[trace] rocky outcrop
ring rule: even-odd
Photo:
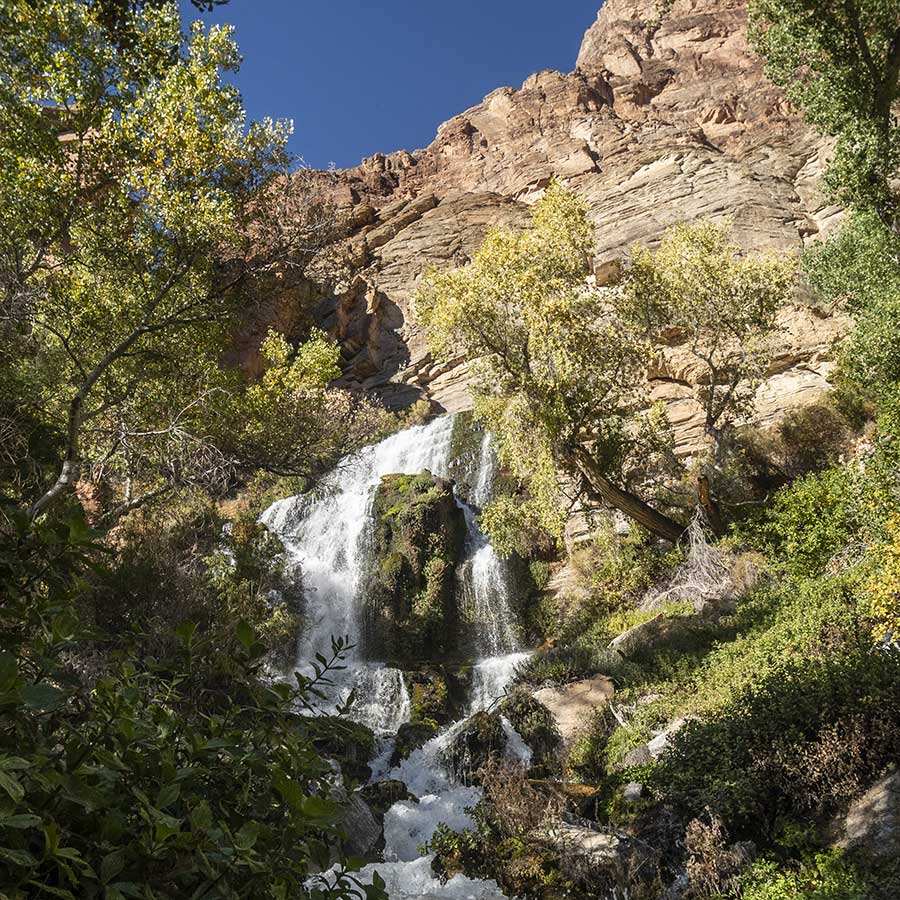
[[[836,845],[843,848],[863,849],[875,856],[896,860],[900,854],[900,773],[894,771],[885,776],[859,797],[854,800],[839,825],[839,838]]]
[[[416,475],[387,475],[376,490],[373,510],[375,523],[373,542],[374,569],[363,608],[367,646],[383,657],[403,661],[442,658],[447,651],[457,646],[457,620],[454,597],[454,572],[463,544],[465,532],[464,517],[454,498],[452,482],[424,473]]]
[[[570,745],[590,726],[592,717],[599,708],[607,703],[615,695],[612,680],[603,674],[591,678],[574,682],[559,688],[554,687],[540,689],[533,694],[535,698],[550,711],[564,744]]]
[[[320,320],[343,343],[343,384],[381,395],[391,406],[402,407],[424,396],[449,411],[467,407],[467,369],[457,361],[436,363],[430,356],[411,309],[411,298],[425,269],[464,264],[492,225],[521,226],[527,221],[527,207],[555,175],[587,199],[596,228],[596,271],[601,281],[634,241],[653,243],[669,223],[699,217],[733,217],[736,238],[746,248],[798,249],[830,227],[839,211],[824,202],[818,188],[827,147],[798,119],[747,44],[745,0],[679,0],[662,5],[653,0],[607,0],[586,34],[573,72],[543,71],[528,78],[520,88],[499,87],[477,105],[441,125],[433,143],[423,150],[377,155],[335,176],[332,194],[351,226],[345,249],[354,274],[318,304]],[[828,382],[834,342],[846,324],[800,302],[783,313],[784,327],[769,376],[759,392],[758,418],[769,424],[787,407],[814,399]],[[700,372],[681,347],[667,348],[663,369],[650,373],[651,394],[667,403],[684,453],[702,439],[696,392]]]

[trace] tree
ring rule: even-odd
[[[3,363],[19,395],[8,419],[27,416],[56,430],[62,458],[55,479],[31,505],[32,518],[42,514],[86,474],[118,486],[122,509],[179,483],[225,483],[239,466],[253,425],[282,417],[276,471],[306,472],[328,455],[320,445],[306,455],[287,453],[286,439],[308,424],[315,435],[327,436],[354,419],[346,401],[328,417],[327,381],[335,374],[333,354],[315,337],[313,352],[302,354],[293,379],[267,394],[272,406],[261,411],[253,388],[220,361],[260,279],[271,285],[273,270],[302,270],[329,235],[332,220],[325,204],[310,192],[314,180],[288,174],[288,125],[267,120],[247,126],[238,91],[222,79],[240,60],[229,29],[194,26],[185,40],[175,2],[120,5],[130,33],[126,47],[108,31],[108,5],[65,0],[36,4],[12,0],[0,9],[0,298],[3,305]],[[246,463],[265,466],[269,462],[258,444]]]
[[[875,210],[884,224],[895,231],[900,225],[900,212],[895,180],[900,173],[900,128],[895,107],[900,91],[900,1],[888,0],[753,0],[750,9],[750,39],[765,59],[767,72],[821,133],[837,138],[836,152],[825,179],[838,203]]]
[[[803,259],[805,272],[812,286],[820,295],[852,315],[856,325],[843,344],[841,358],[841,372],[872,396],[889,392],[900,380],[900,347],[897,336],[900,325],[900,237],[884,225],[872,211],[861,211],[850,214],[838,232],[823,243],[812,246]]]
[[[665,421],[659,410],[647,406],[643,391],[645,367],[651,353],[647,342],[616,313],[617,291],[588,285],[593,233],[583,201],[554,182],[532,210],[531,228],[521,232],[499,229],[491,231],[469,265],[453,270],[428,272],[415,300],[416,317],[426,330],[432,352],[441,357],[463,357],[472,362],[476,417],[495,435],[499,459],[528,486],[529,499],[523,503],[500,502],[485,510],[484,521],[504,550],[512,548],[514,531],[525,525],[539,525],[559,537],[565,520],[565,478],[573,478],[581,494],[617,508],[660,537],[676,541],[684,529],[631,490],[665,444]]]
[[[704,378],[700,385],[700,398],[704,408],[705,429],[719,455],[724,436],[736,418],[751,412],[755,394],[771,356],[771,337],[776,328],[777,313],[793,296],[796,265],[792,257],[772,253],[743,257],[739,247],[729,239],[729,225],[699,222],[678,224],[667,230],[656,252],[639,245],[633,246],[631,264],[622,282],[623,298],[621,310],[656,343],[663,341],[663,332],[675,329],[704,369]]]

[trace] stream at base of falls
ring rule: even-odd
[[[348,636],[356,647],[345,661],[346,669],[336,675],[328,701],[320,705],[322,713],[332,713],[353,690],[355,699],[349,716],[373,729],[381,745],[371,764],[373,781],[390,779],[404,782],[417,801],[405,800],[394,804],[384,816],[384,861],[367,865],[356,877],[369,884],[375,871],[384,879],[391,900],[505,900],[495,882],[458,875],[443,884],[431,871],[431,856],[420,856],[419,848],[428,842],[440,822],[458,832],[474,824],[468,812],[480,800],[480,789],[457,782],[443,761],[444,752],[465,723],[466,715],[392,767],[393,737],[412,712],[409,692],[402,671],[373,659],[372,647],[361,653],[360,599],[371,565],[370,537],[374,524],[372,512],[374,493],[383,476],[393,474],[415,475],[426,471],[439,478],[452,478],[455,417],[447,415],[397,433],[343,460],[316,494],[278,500],[262,516],[263,523],[280,536],[303,588],[305,629],[298,643],[297,669],[307,671],[317,652],[328,655],[332,637]],[[497,467],[489,436],[484,435],[472,456],[468,502],[457,496],[456,503],[464,515],[466,536],[459,568],[459,588],[476,621],[477,649],[469,690],[468,715],[490,707],[511,683],[517,665],[530,655],[518,646],[508,567],[497,555],[476,522],[479,508],[490,499]],[[506,754],[526,765],[531,753],[506,719],[501,720],[506,739]]]

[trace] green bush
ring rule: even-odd
[[[838,852],[818,854],[794,867],[786,868],[771,860],[758,860],[741,876],[740,883],[743,900],[875,900],[875,896],[870,894],[854,866],[843,859]]]
[[[191,623],[177,629],[177,646],[169,660],[141,658],[119,640],[99,675],[91,676],[80,653],[86,633],[77,616],[79,596],[98,556],[112,555],[78,515],[32,527],[22,516],[8,511],[1,534],[0,585],[5,602],[0,609],[0,865],[0,884],[11,899],[34,897],[172,898],[305,897],[310,874],[340,858],[342,808],[331,797],[334,774],[315,746],[313,723],[295,711],[308,703],[344,651],[341,641],[334,645],[332,659],[322,661],[313,680],[298,676],[296,687],[259,678],[266,649],[247,622],[237,624],[229,681],[211,687],[207,675],[209,643]],[[322,888],[315,897],[350,897],[350,876],[341,876],[338,886]],[[374,887],[369,896],[384,896]]]
[[[653,791],[680,809],[686,818],[697,817],[708,807],[726,820],[738,835],[771,842],[782,817],[801,814],[819,820],[834,813],[845,801],[877,779],[900,751],[900,736],[893,724],[900,718],[900,661],[887,654],[844,645],[839,651],[815,658],[782,663],[746,686],[730,703],[702,718],[691,720],[674,736],[671,746],[651,772]]]

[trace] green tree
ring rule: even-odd
[[[900,226],[896,179],[900,172],[900,128],[895,107],[900,92],[900,1],[890,0],[753,0],[750,7],[750,39],[765,59],[767,72],[821,133],[837,138],[836,152],[825,179],[840,204],[874,209],[885,225],[894,230]]]
[[[220,363],[258,283],[272,284],[273,269],[302,270],[329,233],[329,210],[315,197],[304,198],[303,176],[288,177],[287,124],[268,121],[247,125],[238,91],[222,79],[240,62],[230,29],[193,27],[185,39],[175,2],[137,5],[126,13],[130,37],[126,48],[109,33],[104,5],[67,0],[35,4],[9,0],[0,7],[0,289],[4,378],[18,394],[6,420],[40,422],[56,436],[61,459],[54,479],[31,505],[37,517],[86,475],[115,486],[123,509],[175,484],[227,482],[242,463],[266,466],[264,448],[247,440],[265,424],[278,422],[275,470],[305,473],[342,441],[311,446],[353,419],[353,410],[344,400],[326,420],[326,382],[335,375],[334,354],[318,336],[300,356],[291,379],[267,386],[265,410],[238,372]],[[288,440],[306,435],[294,454]],[[284,370],[284,354],[269,363]]]
[[[804,268],[809,281],[820,295],[852,316],[856,325],[842,347],[841,366],[843,373],[872,396],[883,394],[900,380],[900,346],[896,340],[900,325],[900,239],[870,211],[858,211],[850,214],[838,232],[808,251],[804,259]]]
[[[771,337],[776,329],[777,311],[793,297],[796,266],[794,258],[772,252],[758,256],[742,256],[739,247],[730,240],[728,225],[699,222],[679,224],[667,230],[656,252],[638,245],[632,249],[632,262],[622,282],[622,311],[657,344],[673,329],[704,369],[698,390],[704,411],[705,429],[713,444],[714,463],[721,462],[728,434],[737,418],[751,413],[756,392],[771,358]],[[708,477],[701,474],[700,495],[712,527],[718,531],[723,527],[708,491]]]
[[[618,291],[591,287],[588,282],[593,234],[583,201],[554,182],[533,209],[531,228],[520,232],[498,229],[490,232],[469,265],[453,270],[429,272],[416,299],[416,316],[426,330],[433,353],[444,358],[462,356],[473,363],[475,415],[496,436],[499,459],[529,487],[527,501],[502,500],[485,509],[484,522],[504,550],[512,549],[519,528],[538,525],[560,537],[567,505],[567,482],[592,501],[610,503],[658,536],[676,541],[684,528],[648,503],[631,489],[645,475],[654,455],[666,447],[666,424],[660,410],[648,407],[644,393],[644,373],[651,351],[646,341],[617,314]]]

